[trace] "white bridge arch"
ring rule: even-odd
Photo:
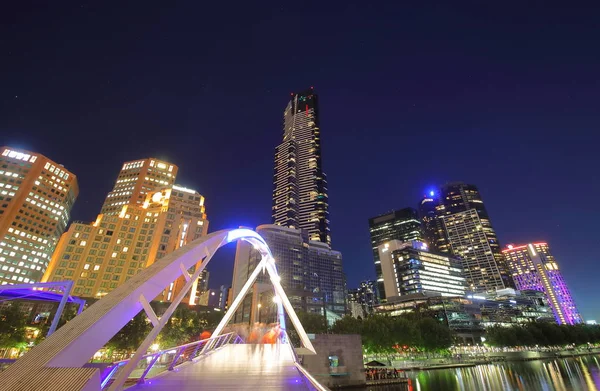
[[[237,240],[247,241],[262,254],[262,259],[212,335],[218,336],[230,320],[261,271],[268,273],[276,294],[282,299],[277,303],[281,326],[285,328],[283,310],[285,309],[305,348],[315,352],[279,281],[274,259],[267,244],[259,234],[249,228],[218,231],[198,239],[160,259],[114,290],[62,327],[41,343],[0,373],[0,390],[30,389],[57,390],[87,390],[100,389],[100,377],[97,369],[83,367],[97,351],[105,345],[126,323],[143,309],[154,326],[125,367],[120,375],[111,385],[110,390],[119,390],[128,376],[148,349],[175,310],[207,265],[214,254],[220,247]],[[150,306],[149,301],[156,297],[171,283],[183,275],[187,282],[159,319]],[[195,269],[192,275],[187,271],[200,262],[200,266]]]

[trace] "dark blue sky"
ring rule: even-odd
[[[79,220],[93,220],[123,161],[153,156],[167,159],[180,166],[179,184],[198,189],[205,196],[211,230],[270,222],[273,152],[281,137],[282,114],[290,92],[313,86],[320,96],[324,169],[328,173],[333,246],[343,252],[349,287],[374,274],[366,219],[391,209],[415,205],[427,187],[448,181],[460,180],[478,184],[502,244],[548,240],[585,318],[600,319],[598,300],[598,222],[600,115],[600,8],[561,8],[546,4],[460,2],[388,4],[312,2],[223,2],[219,5],[202,2],[60,2],[46,3],[13,2],[0,12],[0,143],[42,152],[77,174],[82,189],[72,216]],[[221,254],[211,268],[213,285],[230,282],[232,249]]]

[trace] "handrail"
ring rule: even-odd
[[[130,382],[134,380],[136,384],[143,384],[147,378],[155,376],[166,371],[171,371],[184,364],[190,362],[194,362],[202,357],[215,351],[229,344],[234,344],[243,343],[243,341],[237,333],[232,332],[219,336],[197,341],[147,354],[140,359],[142,366],[135,369],[132,373],[133,376],[129,377],[127,386],[134,385]],[[104,372],[102,376],[101,389],[106,389],[119,372],[131,359],[126,359],[112,363]],[[155,364],[161,363],[162,370],[156,370]],[[152,369],[156,372],[149,376]],[[168,359],[163,359],[170,355]]]
[[[299,359],[297,353],[294,348],[291,342],[286,330],[282,330],[282,334],[287,342],[287,344],[291,350],[294,363],[299,372],[301,373],[310,384],[313,387],[318,391],[330,391],[329,389],[323,386],[306,371],[299,362]]]

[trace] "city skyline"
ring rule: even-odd
[[[373,25],[373,9],[348,5],[338,9],[325,5],[321,16],[305,10],[289,9],[268,11],[280,24],[272,28],[258,19],[241,20],[231,33],[216,25],[178,28],[185,25],[195,26],[191,11],[161,10],[163,28],[173,33],[160,40],[152,29],[128,31],[129,24],[141,25],[154,11],[124,6],[121,14],[127,23],[104,5],[72,9],[65,4],[28,16],[30,11],[17,4],[22,25],[1,27],[6,35],[15,36],[4,64],[0,130],[4,144],[42,153],[73,171],[80,181],[80,195],[72,212],[73,220],[93,221],[123,161],[152,156],[172,162],[185,170],[178,182],[205,195],[211,215],[211,231],[227,227],[254,226],[271,221],[273,148],[281,139],[281,110],[293,89],[314,85],[320,94],[322,137],[331,198],[330,215],[335,248],[342,252],[350,287],[374,276],[367,219],[387,210],[411,206],[432,186],[458,180],[479,185],[501,243],[552,242],[553,253],[563,264],[563,274],[585,319],[600,318],[595,279],[587,270],[597,262],[593,224],[600,216],[592,206],[600,185],[593,180],[599,160],[593,148],[598,142],[598,91],[593,87],[600,62],[595,53],[585,49],[596,32],[590,14],[577,13],[577,25],[555,22],[576,14],[548,9],[505,11],[498,7],[469,9],[442,6],[433,15],[420,8],[405,13],[400,5],[390,6],[388,16]],[[285,31],[309,17],[317,28],[306,32],[312,50],[319,55],[319,66],[292,73],[290,64],[301,59],[296,49],[285,43]],[[98,28],[109,23],[124,32],[118,42],[95,39]],[[181,44],[191,37],[207,51],[184,58]],[[388,146],[405,146],[409,142],[427,145],[426,157],[419,148],[405,148],[402,155],[384,152]],[[214,45],[202,39],[206,28],[224,36],[229,45]],[[515,20],[504,43],[495,38],[507,31],[503,18]],[[239,43],[236,39],[244,28],[253,31],[252,39]],[[328,37],[346,35],[347,46]],[[85,28],[77,34],[70,33],[83,19]],[[553,191],[542,191],[542,184],[555,184]],[[148,46],[138,42],[140,36],[155,43]],[[228,279],[211,273],[218,285]],[[227,264],[233,265],[233,252],[229,249]],[[468,27],[447,34],[454,25]],[[265,10],[258,6],[250,15],[258,15]],[[356,31],[344,26],[368,26]],[[391,42],[376,43],[382,37],[389,37]],[[517,21],[533,20],[532,27]],[[552,33],[539,26],[554,26]],[[488,21],[482,25],[473,14]],[[57,20],[65,30],[54,29]],[[388,36],[385,27],[395,26]]]

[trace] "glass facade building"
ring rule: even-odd
[[[345,314],[346,294],[342,269],[342,256],[340,252],[331,250],[327,244],[317,241],[310,241],[307,231],[288,228],[276,225],[262,225],[255,229],[265,240],[272,252],[280,278],[281,283],[291,303],[296,310],[314,313],[322,313],[326,311],[342,316]],[[238,241],[235,260],[231,294],[232,300],[236,297],[260,260],[260,254],[247,243]],[[249,300],[242,308],[245,321],[250,318],[252,310],[258,303],[253,306]],[[256,285],[269,285],[268,278],[260,276]]]
[[[507,259],[512,276],[518,289],[525,289],[543,292],[552,309],[556,321],[560,324],[573,324],[582,323],[583,319],[578,311],[569,289],[563,277],[558,264],[550,252],[548,244],[540,242],[517,246],[509,245],[503,252]]]
[[[312,89],[293,94],[284,112],[283,141],[276,149],[274,162],[272,220],[274,224],[296,229],[304,229],[308,234],[310,240],[331,244],[327,187],[327,179],[322,167],[321,142],[319,119],[318,97]]]
[[[394,211],[374,217],[369,219],[369,229],[373,254],[379,294],[381,300],[385,300],[386,298],[380,259],[378,249],[379,246],[391,240],[397,240],[402,242],[406,242],[414,240],[423,240],[423,236],[420,222],[417,211],[413,208],[405,208],[400,210]]]
[[[38,153],[3,147],[0,150],[0,284],[18,284],[39,282],[48,266],[54,250],[70,219],[70,212],[78,194],[78,184],[76,176],[59,164]]]
[[[386,297],[402,296],[426,292],[435,292],[445,296],[465,296],[465,280],[463,276],[461,263],[446,254],[430,252],[426,244],[418,241],[404,242],[393,240],[378,246],[384,282]]]

